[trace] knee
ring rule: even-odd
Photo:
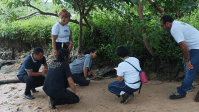
[[[26,82],[33,83],[36,81],[36,78],[32,76],[31,77],[29,76],[27,77],[26,78]]]
[[[89,81],[85,81],[85,82],[80,85],[82,86],[88,86],[89,85]]]
[[[108,89],[110,92],[113,88],[111,87],[113,87],[112,84],[110,84],[108,85]]]
[[[112,88],[115,84],[115,82],[113,82],[108,85],[108,89]]]
[[[74,103],[78,103],[80,100],[78,96],[74,99]]]

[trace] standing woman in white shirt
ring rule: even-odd
[[[72,36],[69,26],[67,25],[70,20],[71,15],[64,7],[58,15],[60,19],[57,23],[53,25],[52,30],[52,34],[51,32],[52,38],[52,46],[54,54],[54,55],[57,59],[57,52],[60,48],[64,48],[69,50],[70,52],[72,48]]]
[[[141,70],[140,66],[139,61],[137,58],[133,57],[129,57],[129,53],[130,54],[127,48],[123,46],[119,46],[117,50],[117,55],[124,61],[120,63],[119,64],[117,68],[116,67],[118,77],[118,81],[115,81],[109,84],[108,86],[108,90],[113,93],[117,95],[118,97],[122,96],[123,98],[120,103],[124,104],[127,103],[130,98],[134,96],[133,93],[138,90],[140,89],[141,85],[141,81],[139,76],[139,72],[133,67],[135,67],[139,70]],[[132,64],[129,64],[130,63]]]

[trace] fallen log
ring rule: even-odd
[[[2,66],[6,65],[10,65],[15,63],[19,61],[20,60],[0,60],[0,70]]]
[[[18,79],[10,79],[8,80],[0,80],[0,84],[4,84],[13,83],[23,83]]]

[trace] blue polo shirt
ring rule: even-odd
[[[69,67],[70,65],[70,69],[72,74],[76,74],[83,73],[83,69],[84,67],[88,67],[89,71],[91,69],[92,61],[91,55],[90,54],[86,54],[83,59],[76,59],[71,63],[70,63]]]
[[[27,74],[26,70],[27,71],[29,71],[38,72],[42,64],[45,65],[46,63],[46,58],[43,56],[42,60],[38,61],[35,61],[32,56],[32,54],[30,55],[25,58],[23,63],[22,66],[21,66],[19,71],[17,75],[18,76]]]

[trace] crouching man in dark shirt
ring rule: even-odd
[[[56,105],[71,104],[79,102],[80,98],[80,97],[77,93],[76,88],[74,84],[74,82],[71,76],[72,76],[69,66],[68,61],[69,63],[69,51],[66,49],[63,48],[58,51],[58,56],[57,60],[52,61],[49,65],[48,73],[47,74],[44,84],[43,89],[46,94],[50,97],[50,100],[49,107],[54,109]],[[69,86],[70,86],[73,92],[72,92],[67,89],[65,89]]]
[[[45,57],[42,55],[44,54],[43,49],[42,49],[38,47],[33,50],[33,53],[25,58],[23,63],[21,67],[17,76],[19,79],[21,81],[25,83],[26,83],[25,96],[25,98],[30,99],[34,99],[34,98],[31,94],[31,90],[34,93],[39,91],[35,90],[36,87],[39,87],[43,85],[45,78],[44,74],[48,73],[47,72],[47,68],[48,68]],[[39,72],[39,70],[42,64],[44,65],[44,70],[41,72]]]

